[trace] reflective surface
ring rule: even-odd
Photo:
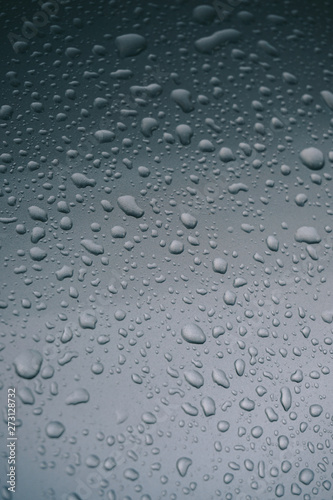
[[[332,237],[333,93],[332,8],[329,2],[215,2],[208,4],[173,0],[167,3],[127,1],[91,2],[54,1],[39,4],[23,1],[3,7],[0,182],[1,264],[0,328],[1,370],[1,476],[2,498],[60,500],[122,500],[193,499],[262,500],[299,498],[328,500],[332,498]],[[8,491],[7,477],[10,449],[8,388],[15,388],[15,494]]]

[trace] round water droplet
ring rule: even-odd
[[[312,417],[316,417],[320,416],[323,411],[323,410],[322,406],[318,404],[315,404],[310,406],[309,412]]]
[[[169,246],[169,250],[171,254],[177,255],[182,253],[184,250],[184,245],[181,241],[177,240],[173,240],[170,244]]]
[[[313,481],[314,477],[314,473],[311,469],[307,468],[305,468],[299,472],[299,481],[306,485],[310,484]]]
[[[323,168],[325,162],[324,161],[324,156],[322,152],[318,149],[314,147],[310,147],[310,148],[303,149],[300,154],[300,158],[303,164],[308,168],[312,170],[319,170]]]
[[[230,423],[227,421],[222,420],[224,421],[218,421],[217,427],[220,432],[224,432],[228,431],[229,427],[230,427]]]
[[[52,421],[47,424],[45,431],[46,431],[46,435],[50,438],[58,438],[64,433],[65,429],[65,427],[61,422],[57,421]]]

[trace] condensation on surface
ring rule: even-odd
[[[1,483],[2,499],[85,500],[141,500],[176,499],[271,500],[275,499],[330,500],[332,496],[332,342],[332,238],[333,94],[332,7],[330,2],[236,0],[207,2],[178,0],[168,2],[52,0],[38,3],[22,0],[2,6],[2,60],[0,122],[2,138],[0,156],[0,254],[2,274],[0,294]],[[8,492],[7,390],[16,388],[16,493]]]

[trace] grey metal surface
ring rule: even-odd
[[[2,40],[0,189],[1,285],[0,305],[1,391],[1,486],[3,499],[84,500],[188,499],[265,500],[298,498],[328,500],[332,498],[332,236],[333,94],[332,7],[329,2],[216,2],[209,4],[173,0],[169,2],[22,2],[2,6]],[[16,492],[8,492],[7,388],[16,389]]]

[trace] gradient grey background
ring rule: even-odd
[[[1,294],[0,298],[1,396],[1,498],[18,500],[183,499],[271,500],[279,497],[328,500],[332,498],[332,228],[333,111],[320,92],[333,92],[332,9],[330,2],[250,1],[194,10],[201,2],[192,1],[151,2],[145,1],[57,2],[58,11],[29,41],[24,51],[15,52],[8,38],[10,32],[21,36],[22,16],[31,20],[41,5],[24,0],[1,4],[1,104],[12,106],[12,116],[1,120]],[[31,389],[33,405],[17,399],[17,492],[11,496],[6,489],[6,399],[9,386]],[[13,362],[18,354],[29,349],[38,350],[44,359],[39,374],[29,381],[17,375]],[[207,54],[197,49],[196,41],[226,28],[240,31],[239,41],[222,43]],[[115,38],[132,32],[145,37],[147,47],[134,57],[121,57]],[[316,172],[306,167],[298,155],[304,148],[316,147],[324,154],[325,166]],[[182,339],[181,328],[190,322],[199,325],[207,336],[205,344],[191,344]],[[138,218],[126,215],[117,204],[118,196],[132,195],[145,214]],[[303,226],[315,227],[322,241],[312,245],[294,240],[297,229]],[[184,89],[192,94],[189,109],[181,109],[170,95],[174,89]],[[89,391],[89,402],[70,406],[65,399],[79,387]],[[44,429],[52,421],[60,421],[66,429],[59,438],[50,438]],[[225,370],[231,387],[221,387],[212,380],[212,369]],[[191,126],[191,143],[183,145],[175,129],[180,125]],[[205,396],[215,400],[216,415],[206,416],[200,403]],[[226,274],[213,272],[212,261],[219,256],[229,262]],[[113,142],[99,143],[93,134],[102,128],[113,132]],[[291,389],[292,406],[286,411],[280,401],[281,387]],[[47,211],[47,221],[33,220],[28,210],[33,205]],[[81,245],[82,238],[103,246],[103,253],[91,253]],[[151,117],[157,122],[151,136],[142,132],[142,119]],[[198,220],[195,228],[188,230],[179,218],[189,212]],[[192,461],[184,478],[177,468],[177,461],[184,456]],[[187,381],[194,369],[205,379],[198,389]],[[234,160],[223,163],[218,154],[223,146],[232,149]],[[79,172],[93,181],[82,189],[71,178]],[[37,246],[47,254],[41,262],[31,259],[30,249]],[[168,248],[173,240],[183,241],[184,251],[176,255]],[[303,469],[313,470],[313,480],[307,486],[299,477]],[[223,298],[227,289],[238,295],[234,305],[227,305]],[[83,317],[88,314],[97,318],[95,328],[84,328]],[[277,252],[269,249],[265,240],[272,235],[280,242]],[[238,405],[245,397],[255,402],[254,410],[246,411]],[[111,228],[121,225],[126,231],[125,238],[113,238]],[[73,274],[60,281],[56,273],[65,265]],[[309,408],[316,403],[324,408],[320,416],[313,418]],[[31,239],[36,226],[46,231],[36,244]],[[235,360],[245,361],[244,375],[237,375]],[[70,342],[61,341],[65,327],[74,333]],[[271,423],[265,411],[272,407],[279,418]],[[230,422],[227,433],[217,430],[218,421]],[[221,326],[226,332],[215,339],[212,328]],[[288,448],[279,448],[280,436],[289,438]],[[239,147],[242,142],[252,147],[250,157]],[[290,380],[295,371],[302,370],[303,380]],[[125,79],[117,78],[117,70],[130,70]],[[212,151],[203,150],[202,140],[211,141]],[[257,426],[262,426],[262,437],[252,437]],[[257,336],[260,328],[266,328],[269,337]],[[135,88],[155,84],[149,91]],[[237,288],[236,278],[246,280]]]

